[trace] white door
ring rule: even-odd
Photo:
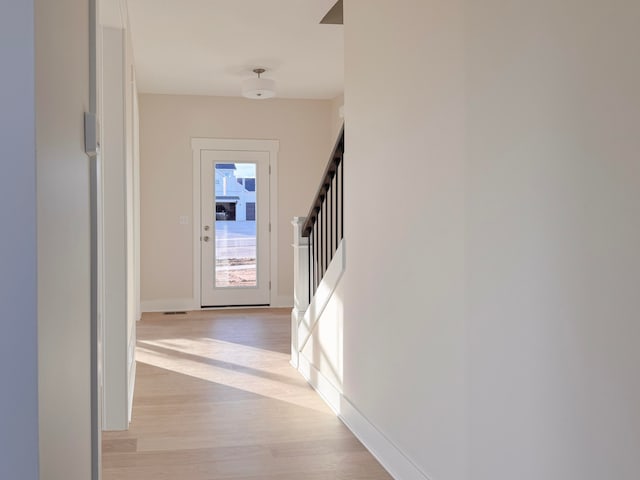
[[[269,305],[270,301],[270,253],[269,184],[269,152],[201,150],[201,220],[200,224],[201,248],[201,306]]]

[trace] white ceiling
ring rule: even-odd
[[[320,21],[336,0],[128,0],[129,17],[134,51],[138,87],[140,92],[147,93],[241,96],[241,81],[252,76],[253,68],[262,67],[267,70],[263,77],[275,79],[278,97],[322,99],[332,98],[342,93],[344,80],[343,29],[342,25],[319,25]]]

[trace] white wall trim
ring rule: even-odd
[[[314,389],[337,416],[340,417],[340,411],[343,393],[315,367],[303,353],[299,353],[298,362],[298,371]]]
[[[131,336],[130,343],[128,350],[128,377],[129,381],[128,394],[128,411],[128,422],[130,423],[132,418],[132,414],[134,394],[136,379],[136,363],[135,359],[136,339],[136,335],[135,333]],[[135,322],[134,324],[134,330],[135,328]]]
[[[193,194],[192,201],[192,227],[193,263],[192,270],[193,274],[192,281],[192,291],[194,308],[201,308],[201,259],[200,230],[201,206],[200,202],[201,188],[201,149],[196,147],[192,138],[192,190]]]
[[[428,476],[396,445],[387,437],[356,408],[333,383],[322,374],[304,355],[300,353],[298,371],[316,391],[338,417],[391,475],[395,480],[431,480]]]
[[[102,169],[101,173],[102,189],[102,256],[102,279],[104,283],[102,348],[103,376],[102,405],[104,430],[122,430],[128,427],[128,403],[130,380],[127,376],[129,371],[128,357],[129,353],[128,330],[130,291],[132,287],[128,274],[130,260],[128,240],[129,228],[128,208],[130,204],[127,186],[131,180],[128,168],[126,106],[127,91],[126,76],[126,34],[121,28],[103,27],[101,32],[103,63],[102,91],[104,108],[101,114],[103,132],[102,141]]]
[[[394,443],[386,436],[357,409],[345,396],[341,394],[340,405],[340,412],[338,416],[349,429],[391,475],[395,480],[430,480],[429,476],[425,473]]]
[[[186,311],[199,310],[201,305],[193,298],[178,298],[174,299],[164,299],[141,301],[141,308],[143,313],[174,311]]]
[[[200,234],[200,167],[202,150],[256,151],[269,153],[270,177],[270,197],[269,201],[270,209],[271,234],[270,243],[270,280],[271,284],[270,301],[271,306],[285,298],[277,296],[278,288],[278,208],[278,160],[279,140],[233,139],[199,138],[192,138],[193,195],[193,217],[192,221],[193,229],[193,292],[196,308],[201,308],[201,267]]]
[[[306,311],[298,327],[298,351],[302,351],[309,339],[322,314],[333,294],[345,270],[346,262],[345,240],[342,239],[335,254]]]
[[[231,139],[209,138],[204,138],[194,137],[191,140],[193,150],[213,150],[246,151],[279,152],[279,140],[243,139]]]
[[[194,299],[159,299],[161,300],[142,301],[142,307],[143,313],[157,313],[181,311],[191,312],[192,311],[200,311],[226,309],[236,309],[239,307],[202,307],[196,303]],[[289,308],[290,297],[284,296],[276,297],[276,303],[280,301],[280,304],[274,304],[267,307],[261,306],[253,306],[241,307],[250,309],[277,308]]]

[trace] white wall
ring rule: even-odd
[[[34,68],[35,60],[34,31],[34,1],[14,0],[3,3],[3,13],[0,17],[0,61],[4,71],[12,74],[2,76],[0,94],[0,155],[2,161],[2,173],[0,177],[0,218],[4,224],[0,241],[0,304],[3,310],[1,323],[3,332],[0,336],[0,381],[3,387],[0,391],[0,478],[7,479],[36,480],[38,476],[37,318],[36,299],[36,187]]]
[[[275,294],[276,303],[292,305],[293,273],[290,222],[294,215],[306,215],[330,152],[330,101],[277,99],[264,101],[249,100],[240,98],[155,95],[142,94],[140,98],[141,199],[141,298],[146,308],[176,309],[193,308],[193,215],[192,160],[191,137],[267,139],[280,140],[278,159],[278,290]],[[182,226],[179,222],[180,216],[188,216],[189,224]]]
[[[640,388],[639,365],[640,255],[640,62],[638,55],[640,4],[623,1],[551,1],[525,2],[417,0],[353,0],[345,2],[346,81],[345,228],[348,267],[307,354],[358,411],[366,440],[384,446],[375,453],[402,478],[457,479],[637,479],[640,475]],[[403,190],[403,209],[382,195],[391,164],[415,187]]]
[[[89,2],[82,0],[37,0],[35,4],[36,54],[37,200],[38,256],[38,327],[40,480],[85,480],[91,477],[90,366],[90,333],[91,315],[89,158],[84,154],[83,113],[89,110]],[[23,111],[29,111],[27,102]],[[23,308],[29,308],[28,301]]]
[[[334,147],[342,126],[343,126],[344,120],[341,116],[341,112],[343,108],[344,104],[344,94],[342,94],[331,100],[330,123],[330,150]]]
[[[470,471],[475,479],[516,478],[520,480],[611,479],[628,480],[640,478],[640,348],[640,294],[640,109],[639,2],[582,0],[515,2],[483,1],[467,2],[468,112],[467,240],[470,407]]]
[[[464,295],[464,126],[464,14],[461,1],[441,0],[366,1],[345,1],[345,113],[346,117],[345,160],[345,229],[347,268],[341,284],[344,308],[344,394],[368,420],[433,480],[465,479],[466,393]],[[404,171],[406,186],[394,199],[380,193],[386,191],[390,176]]]

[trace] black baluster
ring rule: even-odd
[[[323,212],[325,226],[324,233],[324,265],[323,278],[328,266],[328,248],[327,235],[329,227],[328,220],[327,209],[328,203],[327,198],[325,193],[325,197],[323,202],[324,214]]]
[[[315,245],[314,272],[314,295],[317,290],[319,273],[318,274],[319,258],[320,253],[319,250],[319,226],[318,222],[319,218],[316,211],[316,216],[314,224]]]
[[[313,236],[309,235],[308,240],[308,248],[307,252],[308,260],[308,303],[311,304],[312,290],[312,266],[313,246],[312,237]]]
[[[329,264],[333,258],[333,179],[332,177],[329,183],[329,191],[327,192],[329,195]]]
[[[340,220],[341,224],[340,229],[340,239],[342,240],[344,237],[344,160],[342,153],[340,159],[340,171],[341,179],[340,202],[340,209],[341,207]]]
[[[319,228],[318,233],[318,238],[319,244],[318,243],[319,252],[318,279],[317,288],[322,279],[323,273],[323,253],[324,249],[323,242],[323,224],[322,209],[320,204],[318,215],[318,224]]]
[[[339,236],[340,214],[340,199],[339,195],[340,183],[340,177],[339,162],[336,165],[336,233],[335,231],[336,237],[336,250],[339,244]]]

